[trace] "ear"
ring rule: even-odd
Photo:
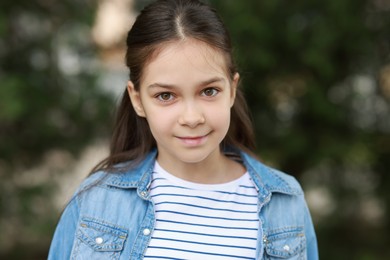
[[[231,108],[234,105],[236,94],[237,89],[239,81],[240,76],[239,73],[235,73],[233,79],[233,80],[231,84]]]
[[[134,109],[138,116],[142,117],[146,117],[141,100],[139,91],[137,91],[134,87],[134,83],[133,85],[132,81],[128,81],[127,88],[128,93],[132,104]]]

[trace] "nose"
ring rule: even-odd
[[[203,113],[201,107],[194,102],[190,102],[186,104],[181,113],[178,121],[180,125],[187,126],[191,128],[195,128],[197,125],[205,123],[205,118]]]

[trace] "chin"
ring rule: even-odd
[[[183,154],[179,155],[177,158],[181,161],[185,163],[193,164],[200,163],[204,161],[209,157],[211,153],[203,153],[199,154],[188,154],[188,156],[183,156]]]

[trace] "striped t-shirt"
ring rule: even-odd
[[[186,181],[176,177],[167,172],[156,162],[151,185],[151,196],[155,206],[156,224],[148,247],[145,254],[145,259],[206,259],[210,260],[219,259],[254,259],[255,257],[259,222],[257,210],[257,191],[248,173],[231,182],[222,184],[200,184]]]

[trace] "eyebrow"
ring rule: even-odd
[[[225,80],[224,78],[220,77],[215,77],[201,82],[197,85],[201,86],[205,86],[213,83],[220,82],[224,82]],[[171,89],[177,88],[177,86],[173,84],[158,83],[154,83],[150,85],[149,84],[148,88],[160,87],[164,88]]]

